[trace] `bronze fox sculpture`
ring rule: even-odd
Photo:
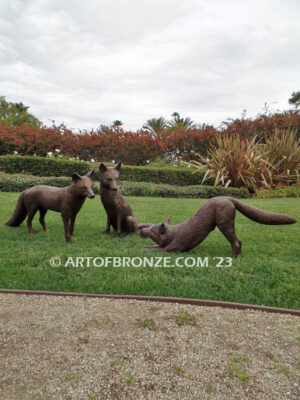
[[[65,239],[69,243],[73,233],[76,216],[85,201],[86,197],[93,199],[95,197],[92,185],[92,176],[95,170],[92,170],[84,176],[81,176],[76,173],[72,174],[73,183],[69,186],[62,188],[40,185],[24,190],[19,197],[17,203],[16,207],[10,219],[4,224],[8,226],[15,227],[20,225],[28,214],[27,224],[30,235],[33,233],[32,226],[32,221],[37,211],[41,212],[39,220],[42,226],[44,231],[48,231],[44,219],[48,210],[60,212],[63,220],[65,231]]]
[[[159,245],[152,249],[159,250],[163,250],[169,252],[183,252],[191,250],[204,240],[213,229],[217,226],[232,246],[232,256],[237,257],[241,252],[242,243],[240,239],[236,237],[234,223],[236,210],[240,211],[244,215],[252,220],[262,224],[273,225],[293,224],[297,222],[295,219],[286,215],[261,210],[253,206],[248,205],[234,198],[222,196],[210,199],[206,202],[191,219],[174,226],[169,225],[169,220],[165,220],[162,224],[139,224],[138,226],[141,231],[141,235],[150,238]]]
[[[102,162],[99,167],[100,175],[100,197],[107,214],[107,223],[105,233],[109,233],[111,225],[119,237],[121,233],[135,233],[138,229],[137,220],[133,214],[130,206],[118,187],[119,172],[121,167],[121,163],[119,163],[114,167],[106,167]]]

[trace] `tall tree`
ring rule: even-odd
[[[147,130],[148,131],[153,134],[157,134],[156,135],[160,133],[168,127],[168,121],[162,117],[158,117],[160,118],[154,118],[147,120],[145,124],[143,125],[143,129]]]
[[[99,134],[105,133],[105,134],[109,133],[110,129],[110,127],[108,125],[102,124],[96,129],[96,133]]]
[[[113,126],[116,127],[121,127],[123,125],[122,121],[118,120],[114,120],[116,121],[113,121]]]
[[[185,118],[181,117],[179,113],[178,112],[174,112],[172,115],[173,119],[170,121],[169,126],[172,127],[181,127],[185,129],[192,129],[196,127],[196,125],[192,119],[188,117]]]
[[[289,104],[293,105],[295,106],[295,110],[296,108],[297,110],[300,105],[300,91],[296,91],[298,92],[293,92],[289,100]]]
[[[11,125],[16,126],[24,124],[32,126],[41,126],[42,122],[38,120],[35,116],[28,112],[29,107],[24,105],[22,102],[16,103],[6,101],[5,96],[0,96],[0,125]]]

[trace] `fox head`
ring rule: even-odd
[[[99,168],[100,174],[100,186],[110,190],[117,191],[118,187],[119,171],[121,167],[121,163],[119,163],[114,167],[107,167],[102,163],[101,163]]]
[[[94,169],[93,169],[84,176],[80,176],[79,174],[75,173],[72,174],[73,186],[76,191],[77,194],[82,196],[83,197],[87,197],[91,199],[93,199],[95,196],[92,186],[92,176],[94,172]]]
[[[151,239],[155,242],[161,247],[164,247],[168,245],[173,239],[175,234],[173,229],[171,225],[169,225],[169,219],[167,219],[163,222],[158,224],[154,224],[148,227],[142,228],[141,231],[141,235],[145,237],[147,237]]]

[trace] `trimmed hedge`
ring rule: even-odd
[[[57,158],[30,156],[15,156],[9,155],[7,156],[0,156],[0,170],[10,174],[21,173],[26,173],[37,176],[71,176],[74,171],[83,175],[93,168],[95,169],[95,179],[99,181],[99,163],[93,163],[75,160],[68,160]],[[205,173],[194,173],[192,169],[180,167],[151,167],[131,166],[123,165],[121,171],[121,179],[126,181],[143,182],[164,183],[177,186],[187,186],[200,184]],[[213,184],[213,180],[205,182],[209,185]]]
[[[241,198],[245,198],[249,197],[249,193],[247,189],[242,189],[206,186],[174,186],[162,184],[156,184],[144,182],[136,182],[122,181],[120,184],[121,191],[126,196],[141,196],[156,197],[189,198],[209,198],[217,196],[229,196]],[[0,177],[0,191],[7,192],[20,192],[30,187],[42,184],[52,186],[63,187],[68,186],[71,182],[71,178],[67,177],[38,177],[30,175],[14,174],[2,174]],[[99,193],[99,183],[95,181],[94,188],[96,193]]]
[[[7,192],[20,192],[24,190],[33,186],[40,185],[46,185],[60,187],[64,187],[70,185],[72,179],[68,177],[39,177],[31,175],[13,174],[5,174],[1,173],[0,176],[0,191]]]
[[[268,189],[259,189],[256,193],[256,197],[261,198],[300,198],[300,185],[296,183],[296,185],[284,187],[280,187]]]
[[[123,194],[127,196],[139,196],[156,197],[179,198],[210,198],[218,196],[229,196],[239,198],[249,198],[249,193],[247,189],[229,188],[197,185],[183,186],[174,186],[166,184],[158,184],[139,182],[131,182],[125,181],[119,183]]]

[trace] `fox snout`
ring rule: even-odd
[[[91,189],[87,190],[87,197],[91,199],[94,199],[95,197],[94,191],[90,188]]]
[[[118,190],[118,184],[116,179],[112,179],[110,182],[110,186],[109,184],[111,190],[116,191]]]
[[[95,198],[95,194],[93,190],[91,188],[88,192],[87,197],[90,199],[94,199]]]
[[[140,235],[143,237],[152,239],[154,241],[159,244],[159,235],[158,235],[154,232],[151,231],[151,227],[143,228],[140,231]]]

